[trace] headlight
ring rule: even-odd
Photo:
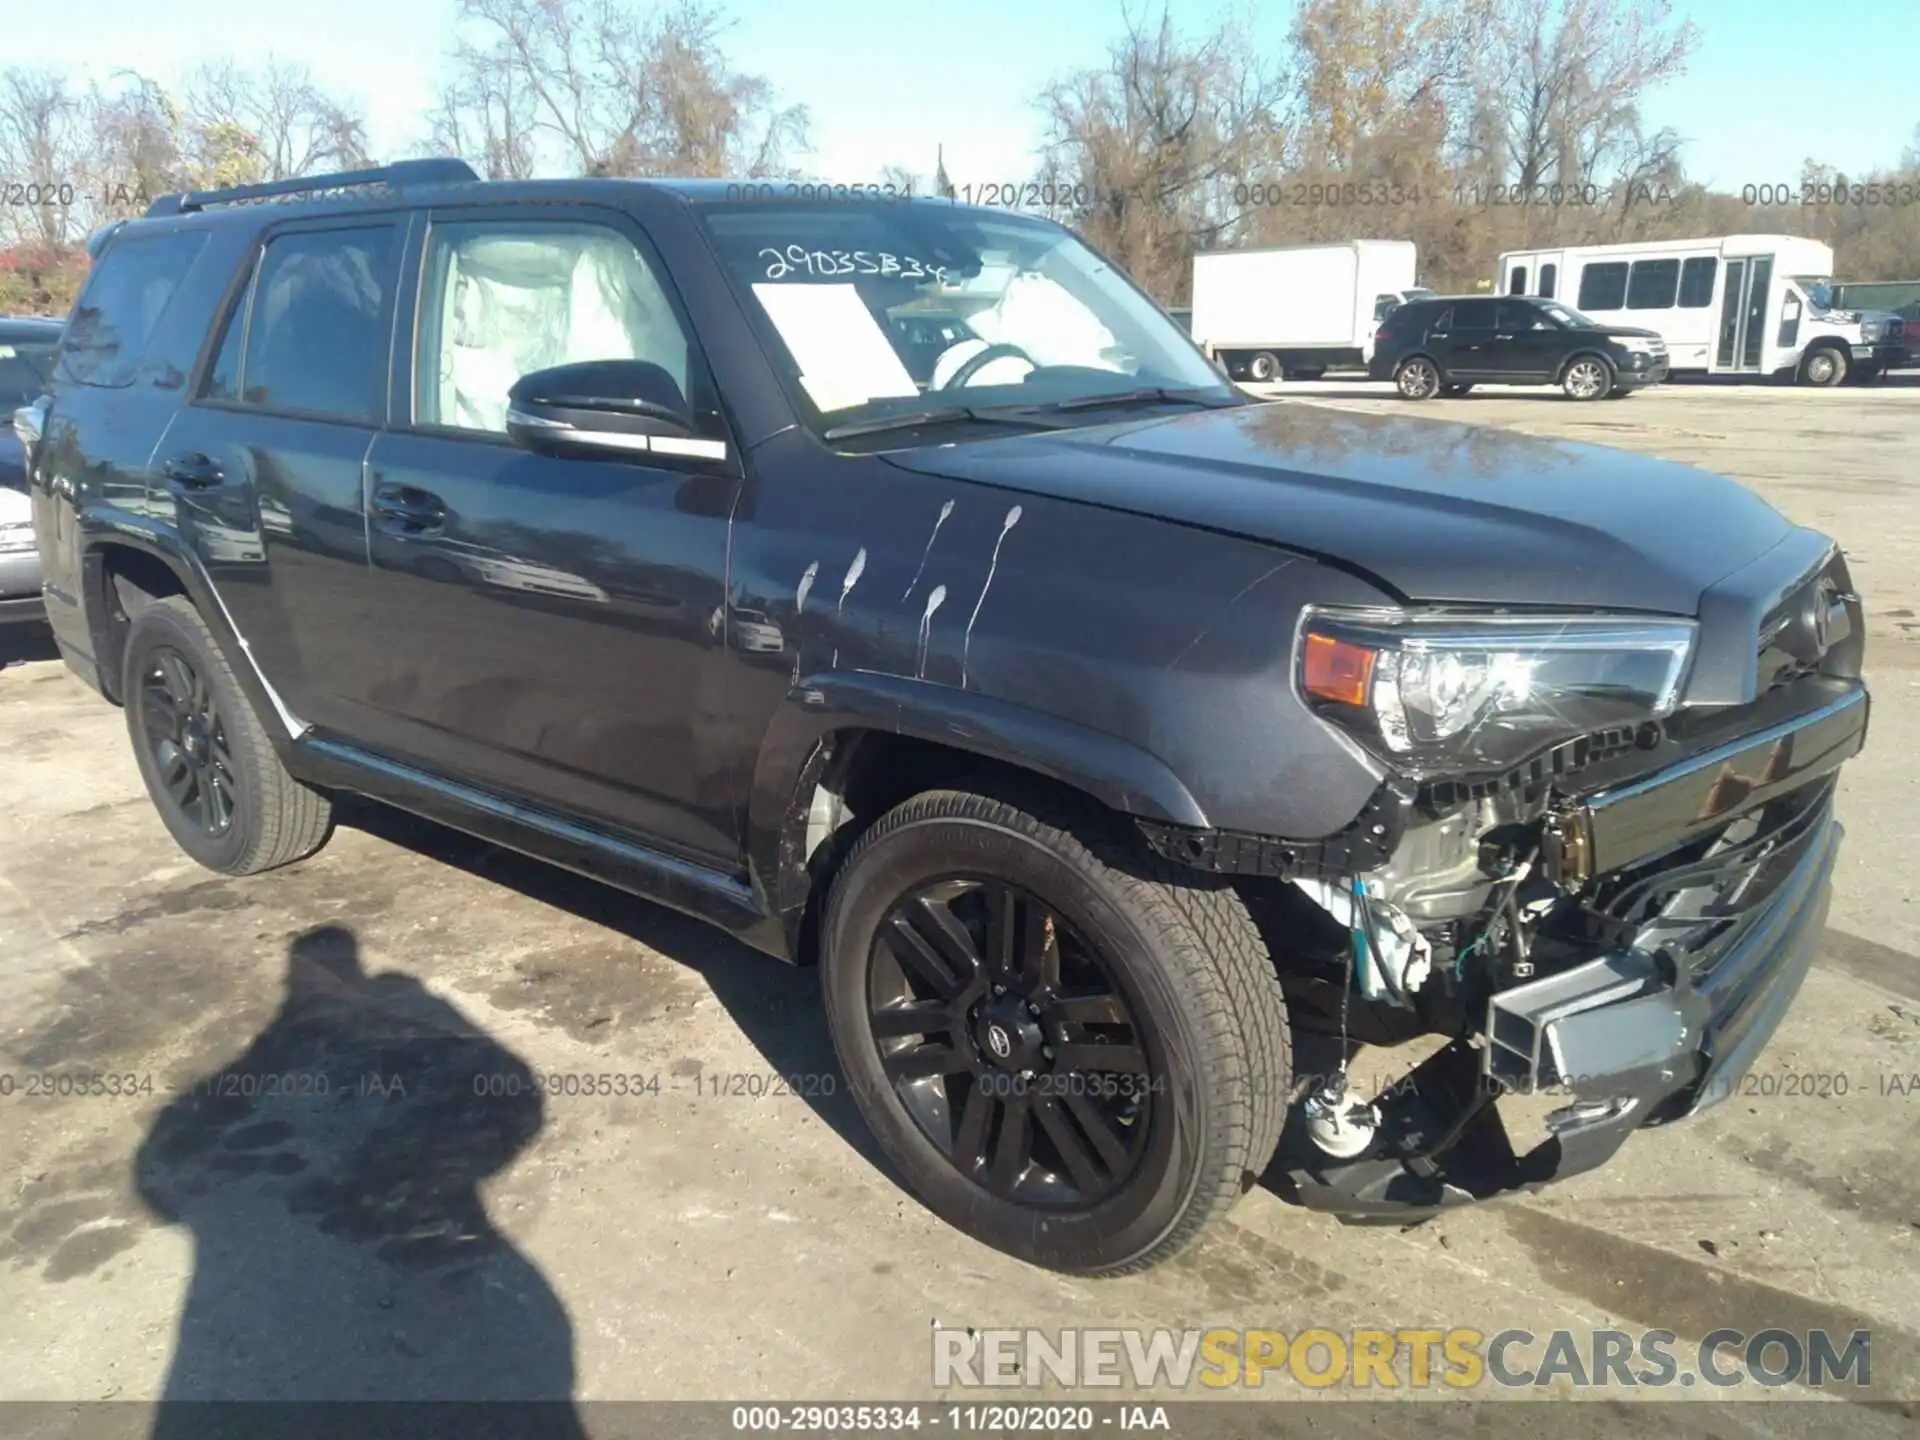
[[[1862,325],[1862,332],[1863,340],[1870,341],[1879,339],[1886,327],[1883,321],[1865,321]]]
[[[1648,722],[1673,712],[1698,632],[1694,621],[1616,617],[1472,617],[1310,609],[1302,623],[1296,648],[1296,683],[1309,706],[1349,731],[1397,769],[1412,776],[1506,770],[1554,743],[1604,728]]]

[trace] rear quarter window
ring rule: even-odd
[[[150,236],[125,236],[108,246],[78,300],[64,336],[58,370],[59,378],[84,385],[117,388],[132,384],[186,274],[209,239],[203,231],[184,231]]]

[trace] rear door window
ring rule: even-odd
[[[1491,299],[1471,299],[1456,303],[1453,314],[1453,328],[1455,332],[1490,332],[1495,328],[1496,302]]]
[[[63,339],[59,371],[61,378],[89,386],[122,388],[135,382],[141,361],[186,274],[208,239],[205,231],[183,231],[149,236],[124,236],[109,244],[77,302]]]
[[[393,225],[317,228],[279,234],[268,241],[251,285],[230,316],[203,393],[207,397],[276,411],[372,424],[383,418],[388,381],[393,280],[397,271],[398,230]]]

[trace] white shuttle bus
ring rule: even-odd
[[[1500,256],[1496,292],[1556,298],[1604,324],[1631,325],[1656,330],[1667,344],[1672,372],[1764,376],[1789,373],[1806,385],[1837,385],[1851,378],[1864,380],[1906,363],[1908,343],[1902,319],[1888,312],[1836,309],[1832,291],[1833,253],[1829,245],[1797,236],[1749,234],[1686,240],[1510,252]]]

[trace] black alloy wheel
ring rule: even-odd
[[[231,830],[239,801],[239,784],[235,762],[211,687],[185,654],[164,644],[147,652],[138,692],[140,726],[159,784],[182,818],[209,838],[223,837]]]
[[[964,1176],[1005,1200],[1055,1209],[1097,1205],[1123,1185],[1139,1164],[1149,1127],[1156,1082],[1140,1022],[1103,958],[1059,915],[1031,894],[997,879],[954,877],[919,886],[888,912],[877,932],[868,963],[869,1028],[894,1092],[924,1134]]]

